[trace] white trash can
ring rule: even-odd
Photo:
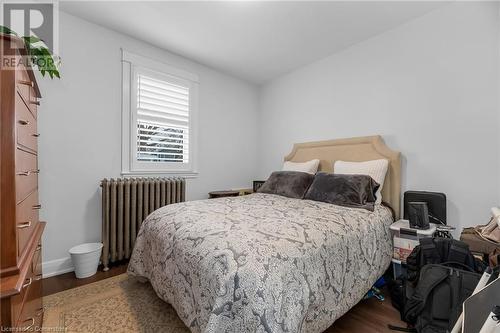
[[[77,278],[84,278],[92,276],[96,273],[100,258],[103,245],[102,243],[85,243],[74,247],[69,250]]]

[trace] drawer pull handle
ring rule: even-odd
[[[18,83],[23,85],[27,85],[33,87],[34,87],[34,83],[32,81],[20,80],[19,79]]]
[[[32,317],[30,318],[29,318],[23,321],[23,323],[26,322],[31,321],[31,324],[28,326],[22,329],[22,331],[26,331],[30,330],[34,327],[35,321],[36,320]]]
[[[36,138],[40,137],[40,134],[38,133],[34,134],[31,135],[34,137],[38,137]]]
[[[33,104],[39,106],[40,104],[40,102],[38,101],[30,101],[30,104]]]
[[[35,281],[37,281],[41,280],[43,276],[41,275],[43,274],[38,274],[37,276],[36,274]]]
[[[27,282],[24,284],[23,284],[22,288],[25,288],[32,284],[33,280],[31,277],[27,280],[29,281]]]
[[[34,205],[32,206],[33,210],[38,210],[42,208],[42,205],[40,204],[36,204],[38,205]]]
[[[24,125],[29,125],[30,123],[30,121],[28,120],[24,120],[20,119],[18,122],[19,124]]]
[[[27,221],[29,222],[24,222],[17,225],[17,228],[20,229],[29,228],[31,225],[31,221]]]
[[[28,176],[32,174],[39,174],[40,170],[41,169],[35,169],[37,170],[25,171],[17,173],[17,175],[22,176]]]

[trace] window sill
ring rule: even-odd
[[[169,177],[196,178],[198,177],[198,172],[194,172],[170,171],[123,171],[122,170],[121,175],[127,177],[150,177],[154,176]]]

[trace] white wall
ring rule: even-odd
[[[256,174],[258,90],[254,86],[136,40],[61,12],[60,19],[60,55],[63,61],[61,80],[38,79],[43,96],[39,114],[40,188],[40,195],[43,206],[40,217],[48,222],[44,235],[43,257],[45,274],[71,269],[67,251],[72,246],[80,243],[101,240],[101,221],[99,181],[105,177],[120,177],[121,167],[121,48],[188,70],[198,75],[200,79],[199,100],[199,132],[198,165],[199,177],[188,181],[187,196],[188,200],[206,198],[209,190],[233,188],[249,188]]]
[[[468,2],[450,4],[388,32],[353,46],[341,52],[297,70],[264,86],[261,91],[259,176],[263,178],[281,166],[283,156],[287,154],[295,142],[381,134],[389,146],[403,153],[403,189],[440,191],[447,193],[449,223],[459,228],[487,222],[490,207],[499,204],[500,165],[498,79],[499,24],[497,3],[478,3]]]

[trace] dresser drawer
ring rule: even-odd
[[[17,324],[16,331],[23,332],[41,332],[43,320],[43,305],[41,297],[34,306],[38,308],[35,309],[31,306],[23,312]]]
[[[18,256],[20,256],[25,250],[34,231],[39,220],[39,212],[38,191],[35,190],[24,200],[17,205],[16,210],[16,225],[18,248]]]
[[[16,202],[19,203],[38,187],[38,172],[37,156],[19,149],[17,149],[16,154]]]
[[[26,289],[24,299],[22,306],[22,309],[18,318],[17,327],[23,331],[30,332],[40,331],[43,318],[42,284],[41,283],[42,276],[35,274],[31,271],[29,273],[30,277],[26,279],[24,289]]]
[[[41,275],[38,275],[31,270],[32,265],[30,265],[25,279],[22,286],[20,293],[16,295],[11,297],[11,306],[13,322],[21,324],[20,322],[22,313],[28,298],[29,291],[35,283],[41,284]]]
[[[28,108],[18,93],[16,96],[16,122],[17,144],[37,152],[37,123],[32,113]]]
[[[33,83],[30,79],[28,73],[24,70],[20,70],[16,71],[16,84],[17,90],[27,105],[29,105],[30,95],[30,91],[32,88],[34,84]]]
[[[23,301],[26,294],[27,286],[26,288],[22,288],[21,293],[11,297],[11,315],[13,319],[13,322],[17,322],[19,319],[23,305]]]

